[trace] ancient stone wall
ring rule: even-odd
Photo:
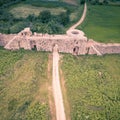
[[[70,39],[72,40],[65,39],[67,40],[63,39],[53,39],[55,40],[49,39],[38,39],[40,40],[36,40],[36,46],[38,51],[52,51],[54,45],[57,44],[58,46],[59,53],[60,52],[71,53],[71,54],[75,52],[75,54],[86,54],[86,47],[85,47],[87,43],[86,41],[79,40],[78,39],[76,44],[76,40],[72,39],[74,40]],[[74,52],[74,50],[77,46],[78,48],[77,52],[76,49]]]
[[[0,32],[0,46],[5,46],[10,40],[11,39],[16,35],[14,34],[8,34],[10,35],[2,34]]]
[[[120,44],[108,44],[98,43],[92,40],[90,40],[86,37],[85,36],[83,32],[78,30],[67,31],[67,33],[63,35],[56,35],[42,34],[34,33],[33,35],[29,28],[25,28],[24,30],[17,34],[9,34],[11,35],[0,34],[0,46],[4,46],[5,49],[13,50],[17,50],[21,48],[23,48],[27,50],[32,50],[30,49],[36,48],[38,52],[39,51],[53,51],[53,48],[57,43],[58,47],[58,51],[64,53],[70,53],[76,55],[94,54],[101,55],[105,54],[109,54],[120,53]]]
[[[104,54],[119,54],[120,52],[120,45],[118,44],[98,44],[100,45],[95,45],[96,49],[99,51],[101,51],[99,52],[103,55]]]

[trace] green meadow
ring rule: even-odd
[[[42,7],[38,7],[27,4],[17,4],[19,5],[12,6],[10,9],[10,13],[13,14],[14,17],[19,18],[21,17],[24,18],[28,17],[30,14],[35,14],[33,15],[38,16],[40,12],[45,11],[43,10],[48,10],[49,11],[53,14],[57,15],[61,12],[65,12],[66,10],[64,8],[60,7],[56,9],[57,8],[50,8]]]
[[[96,41],[108,43],[106,42],[118,42],[119,44],[120,40],[120,13],[119,15],[120,7],[118,6],[113,6],[97,5],[88,5],[88,9],[86,18],[82,25],[78,27],[78,28],[83,30],[88,38],[91,38],[95,40]]]

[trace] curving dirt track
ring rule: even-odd
[[[82,16],[78,22],[69,28],[69,30],[75,29],[75,28],[83,22],[86,16],[87,8],[86,2],[84,5],[84,10]]]

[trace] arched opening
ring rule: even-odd
[[[78,55],[79,49],[79,47],[77,46],[73,48],[73,53],[74,55]]]
[[[33,45],[32,51],[33,50],[37,51],[37,49],[36,45]]]
[[[32,50],[37,50],[36,42],[34,41],[30,41],[30,45]]]

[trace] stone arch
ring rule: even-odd
[[[78,55],[79,49],[78,45],[77,47],[76,45],[73,49],[73,53],[74,55]]]
[[[30,45],[32,50],[37,50],[36,42],[34,41],[30,41]]]

